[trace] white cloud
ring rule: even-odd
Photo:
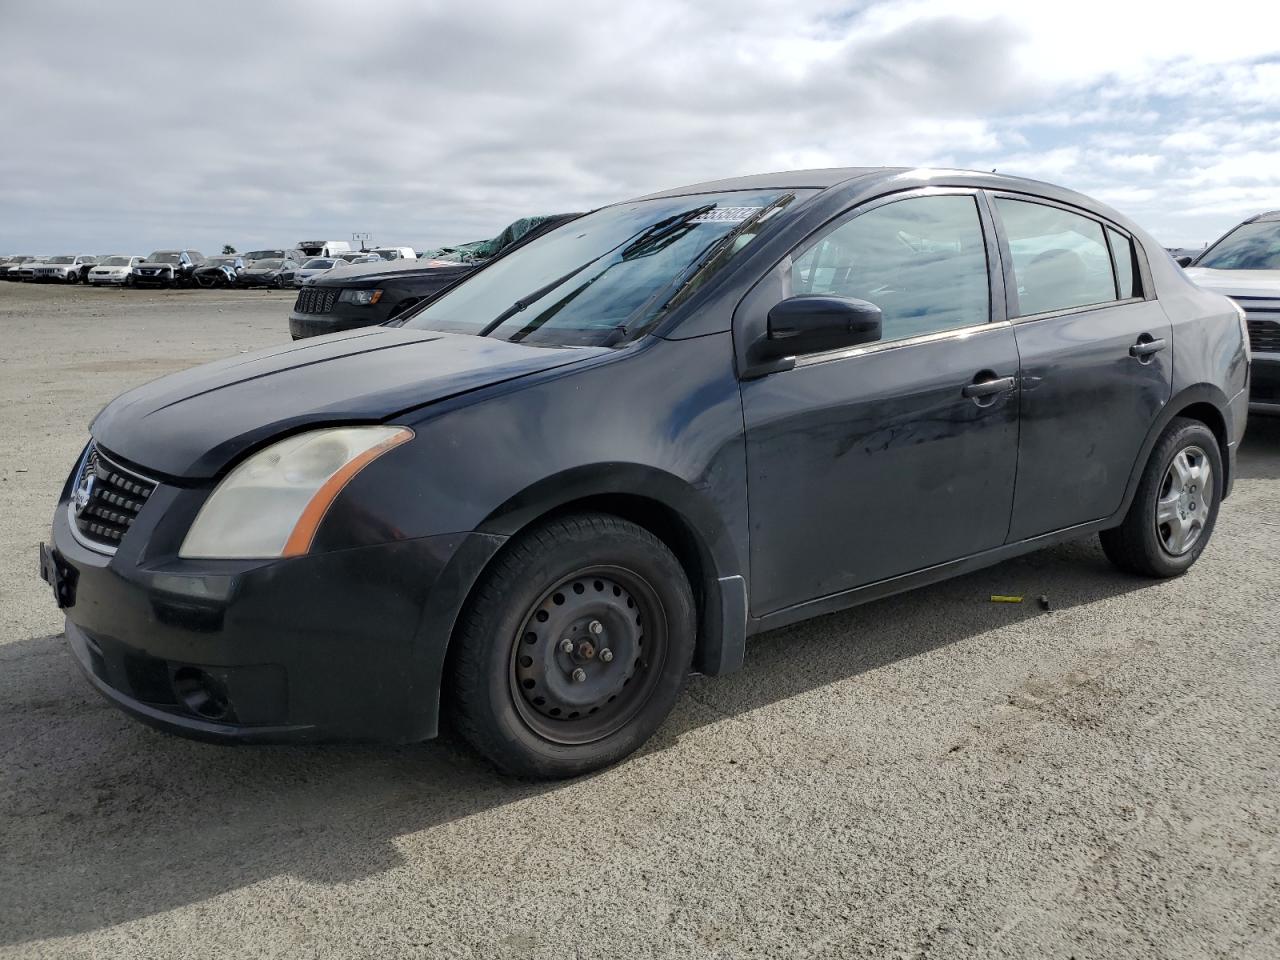
[[[1068,7],[1001,0],[890,0],[853,9],[836,2],[775,3],[764,0],[653,0],[643,5],[488,3],[458,4],[329,0],[273,4],[190,23],[171,17],[168,3],[134,3],[124,18],[111,8],[43,2],[7,7],[0,37],[0,81],[11,94],[0,107],[7,148],[0,152],[0,250],[143,248],[180,243],[209,247],[288,242],[308,233],[341,236],[367,228],[381,241],[423,244],[476,239],[527,213],[578,209],[685,182],[755,171],[844,164],[948,164],[1026,174],[1099,194],[1174,244],[1213,237],[1240,215],[1280,204],[1280,15],[1265,6],[1223,0],[1206,16],[1202,4],[1076,0]]]

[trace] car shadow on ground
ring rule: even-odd
[[[191,904],[277,876],[289,875],[328,885],[383,873],[402,863],[396,840],[550,791],[592,789],[590,782],[526,783],[502,778],[449,738],[413,746],[218,747],[159,734],[128,719],[90,692],[58,636],[0,645],[0,834],[5,840],[0,879],[0,945],[91,931]],[[644,752],[671,750],[686,733],[944,647],[963,644],[994,630],[1042,617],[1046,644],[1052,642],[1054,614],[1144,589],[1152,582],[1114,572],[1092,539],[1056,547],[943,583],[760,636],[751,641],[743,670],[724,678],[692,678],[687,695]],[[1240,478],[1280,477],[1280,421],[1252,429],[1241,458]],[[1023,604],[991,603],[995,593],[1025,596]],[[1047,612],[1034,601],[1042,593],[1051,601]]]
[[[1280,479],[1280,416],[1252,414],[1249,419],[1240,454],[1237,479],[1258,479],[1273,480]]]

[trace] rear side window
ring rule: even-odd
[[[1108,227],[1107,231],[1116,270],[1117,292],[1119,299],[1125,299],[1142,296],[1141,285],[1137,278],[1135,250],[1133,241],[1117,231]]]
[[[1018,317],[1113,301],[1117,299],[1115,277],[1110,254],[1100,222],[1048,205],[997,197],[996,205],[1009,241],[1018,293]]]
[[[883,315],[883,340],[895,340],[989,322],[989,285],[985,244],[976,202],[972,196],[931,196],[909,198],[877,207],[846,222],[828,233],[792,262],[792,295],[821,294],[865,300],[879,306]]]

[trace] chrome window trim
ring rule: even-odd
[[[1010,322],[1017,324],[1057,318],[1077,314],[1083,314],[1116,307],[1149,302],[1145,297],[1131,297],[1123,300],[1112,300],[1058,310],[1045,312],[1012,318]]]
[[[958,339],[998,329],[1008,329],[1012,327],[1012,322],[1008,320],[1001,320],[968,325],[907,338],[876,342],[852,348],[795,356],[795,369],[807,366],[846,359],[900,348],[952,339]]]

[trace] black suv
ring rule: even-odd
[[[205,256],[196,250],[162,250],[154,252],[143,261],[132,268],[130,275],[134,286],[172,286],[191,283],[195,271],[206,262]]]
[[[1004,175],[867,168],[772,174],[690,186],[599,209],[513,250],[398,323],[233,357],[138,387],[104,408],[62,491],[41,566],[66,614],[67,643],[94,686],[122,708],[165,730],[230,742],[346,738],[412,741],[436,735],[442,705],[453,728],[505,770],[536,777],[577,775],[628,755],[662,724],[691,669],[713,676],[739,668],[748,636],[1092,534],[1118,568],[1152,578],[1181,575],[1201,556],[1232,483],[1247,412],[1248,348],[1242,317],[1230,300],[1196,287],[1147,234],[1118,213],[1078,193]]]
[[[454,282],[474,272],[495,257],[560,225],[580,214],[562,214],[552,216],[524,218],[510,225],[495,238],[454,248],[445,248],[412,260],[406,259],[342,267],[303,283],[288,322],[294,340],[312,336],[384,323],[424,301],[428,301]]]

